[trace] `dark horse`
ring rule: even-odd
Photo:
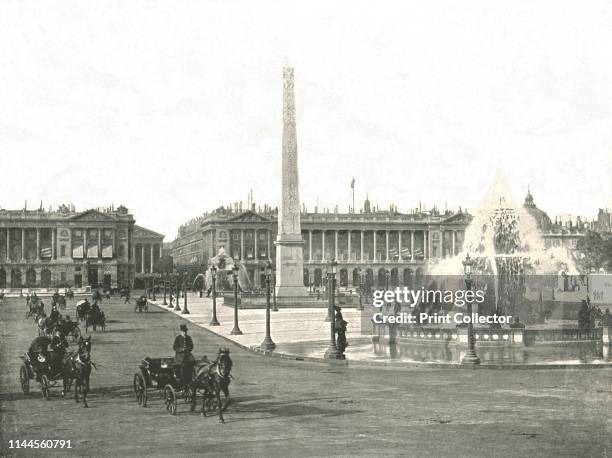
[[[75,401],[79,403],[79,393],[81,393],[83,398],[83,406],[88,407],[86,398],[89,391],[90,378],[92,365],[91,356],[91,335],[87,339],[79,338],[78,345],[78,352],[70,354],[66,356],[63,362],[63,387],[62,396],[64,397],[68,392],[73,382],[74,384]]]
[[[206,409],[213,411],[218,408],[220,422],[224,423],[223,412],[228,406],[230,402],[229,394],[230,374],[233,363],[229,355],[229,348],[220,349],[216,359],[213,363],[208,362],[203,365],[199,366],[194,380],[191,384],[192,395],[191,396],[191,411],[195,410],[196,404],[196,394],[199,390],[203,395],[201,415],[206,416]],[[222,406],[220,393],[223,392],[225,399]]]

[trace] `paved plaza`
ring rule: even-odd
[[[139,314],[116,298],[101,304],[108,318],[108,331],[93,333],[92,357],[98,368],[92,375],[88,410],[71,398],[62,399],[57,388],[53,388],[50,401],[43,400],[38,387],[33,385],[30,396],[24,397],[18,383],[19,359],[36,333],[32,322],[24,319],[24,299],[9,298],[0,307],[0,395],[3,456],[166,455],[257,456],[416,456],[424,453],[433,456],[609,456],[612,450],[610,412],[612,408],[612,369],[483,371],[416,368],[400,372],[350,368],[268,358],[246,351],[196,325],[189,326],[195,345],[195,356],[214,355],[219,346],[229,346],[234,363],[231,393],[234,401],[225,415],[226,424],[220,424],[216,417],[204,418],[188,411],[187,405],[180,404],[177,416],[168,415],[158,394],[151,392],[149,406],[143,409],[136,404],[130,383],[141,357],[172,356],[172,342],[183,319],[152,306],[148,313]],[[8,439],[44,439],[71,439],[72,450],[19,451],[6,449]],[[245,312],[243,326],[245,344],[249,343],[249,319]],[[228,322],[230,308],[220,307],[220,322]],[[66,312],[74,317],[75,301],[70,301]],[[282,334],[273,334],[281,342]]]

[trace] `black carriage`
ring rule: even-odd
[[[61,310],[65,310],[66,308],[66,297],[62,295],[60,295],[56,293],[52,298],[52,305],[57,305]]]
[[[20,385],[25,396],[30,393],[30,380],[35,380],[40,384],[42,396],[48,400],[50,393],[50,388],[56,385],[56,381],[62,379],[62,375],[61,371],[53,370],[48,356],[41,354],[38,355],[38,364],[36,364],[37,370],[30,359],[30,357],[27,353],[20,357],[23,363],[20,368]]]
[[[144,295],[137,299],[136,304],[133,312],[137,312],[142,313],[143,311],[148,312],[148,302],[147,298]]]
[[[86,332],[89,332],[89,327],[92,327],[95,332],[98,328],[105,332],[106,328],[106,318],[104,312],[98,309],[91,308],[86,314],[85,317],[85,328]]]
[[[178,400],[183,399],[185,403],[193,404],[195,394],[190,385],[182,385],[177,369],[174,358],[153,358],[145,357],[139,367],[139,371],[135,373],[133,381],[133,387],[137,402],[143,407],[146,407],[148,398],[147,390],[152,388],[162,392],[165,406],[167,411],[172,415],[176,415],[177,411]]]

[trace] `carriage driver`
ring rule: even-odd
[[[57,305],[53,304],[52,306],[52,310],[49,317],[49,321],[52,325],[58,324],[61,317],[61,316],[57,308]]]
[[[51,340],[50,347],[51,352],[50,359],[50,365],[52,369],[56,371],[60,366],[67,349],[69,345],[63,334],[59,330],[56,331]]]
[[[192,354],[192,351],[194,347],[192,339],[187,333],[187,326],[181,323],[180,328],[181,334],[175,338],[173,348],[175,352],[175,363],[178,370],[177,376],[181,381],[182,385],[185,385],[191,382],[193,369],[195,363],[195,359]]]

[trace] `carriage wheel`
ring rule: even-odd
[[[49,381],[47,375],[42,375],[41,378],[41,390],[44,398],[48,400],[49,398]]]
[[[138,404],[142,406],[142,407],[146,407],[147,401],[147,390],[146,385],[142,376],[139,372],[134,375],[133,385],[134,391]]]
[[[176,415],[177,409],[177,401],[176,394],[174,388],[170,385],[166,385],[164,389],[164,400],[167,411],[171,413],[172,415]]]
[[[29,392],[29,373],[27,367],[23,364],[20,369],[20,383],[23,393],[27,395]]]

